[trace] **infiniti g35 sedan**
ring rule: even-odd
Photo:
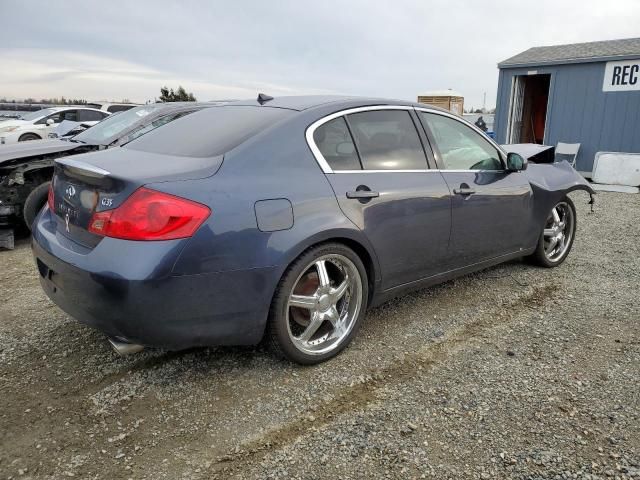
[[[408,102],[344,97],[271,97],[261,94],[256,101],[235,101],[194,112],[119,148],[58,159],[47,205],[36,219],[32,245],[43,289],[54,302],[73,317],[106,333],[117,350],[124,354],[150,345],[175,350],[194,346],[256,344],[265,336],[276,351],[292,361],[310,365],[330,358],[347,346],[361,325],[367,309],[402,293],[523,256],[545,267],[556,267],[567,258],[576,234],[576,209],[566,194],[577,189],[595,193],[567,163],[530,165],[516,153],[507,154],[475,127],[447,111]]]

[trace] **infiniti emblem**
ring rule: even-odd
[[[73,185],[69,185],[66,189],[65,191],[66,195],[70,198],[74,197],[76,193],[75,187]]]

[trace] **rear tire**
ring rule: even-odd
[[[23,209],[23,216],[25,223],[30,230],[37,215],[40,211],[47,201],[49,187],[52,182],[48,181],[39,185],[30,193],[25,201]]]
[[[340,243],[327,243],[308,249],[289,266],[280,281],[272,302],[269,316],[267,336],[273,350],[278,354],[294,362],[305,365],[317,364],[335,356],[348,345],[357,331],[366,312],[368,295],[368,283],[366,270],[360,258],[353,250]]]
[[[32,133],[26,133],[19,137],[19,142],[37,140],[41,140],[42,138],[36,134]]]
[[[570,253],[575,237],[577,225],[577,217],[575,207],[571,199],[565,196],[551,209],[546,219],[535,251],[529,258],[533,263],[546,268],[552,268],[561,265]]]

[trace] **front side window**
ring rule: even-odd
[[[443,164],[443,168],[449,170],[504,170],[498,150],[487,140],[481,135],[459,121],[442,115],[418,111],[419,118],[432,133]]]
[[[346,115],[364,170],[423,170],[427,168],[426,156],[414,124],[409,112],[405,110],[375,110]]]
[[[333,170],[360,170],[361,168],[357,153],[345,121],[343,117],[338,117],[319,126],[314,133],[314,142],[327,162]]]
[[[42,124],[42,125],[46,124],[48,120],[52,120],[56,124],[61,122],[64,118],[63,117],[63,112],[56,112],[43,118],[34,123],[38,125]]]

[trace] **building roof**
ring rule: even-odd
[[[560,45],[535,47],[529,49],[503,61],[498,64],[499,69],[516,66],[573,63],[579,63],[640,57],[640,38],[624,39]]]
[[[435,90],[424,92],[419,95],[420,97],[425,96],[448,97],[463,97],[465,96],[461,93],[451,89],[446,89],[448,90]]]

